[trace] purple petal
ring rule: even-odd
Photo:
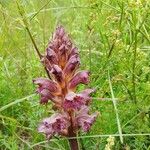
[[[95,92],[95,89],[86,89],[84,90],[78,94],[79,96],[84,97],[86,105],[87,104],[91,101],[92,98],[90,96],[91,93]]]
[[[54,51],[55,51],[56,55],[57,54],[59,46],[59,42],[58,39],[55,39],[49,43],[48,47]]]
[[[80,116],[85,115],[89,113],[89,107],[84,105],[85,106],[81,106],[83,107],[77,112],[77,116]]]
[[[65,54],[66,51],[65,44],[62,44],[59,48],[60,54],[62,54],[60,55]]]
[[[65,109],[77,109],[82,108],[80,107],[86,103],[86,102],[85,98],[79,95],[80,94],[75,94],[74,92],[70,92],[66,95],[65,100],[63,106]]]
[[[79,93],[85,96],[89,96],[91,94],[95,92],[95,89],[86,89],[81,92]]]
[[[53,65],[52,69],[51,70],[52,75],[53,74],[56,81],[62,85],[64,82],[64,76],[61,68],[57,65]]]
[[[58,26],[56,29],[55,38],[57,36],[62,38],[64,36],[65,32],[65,30],[63,26]]]
[[[52,126],[49,122],[49,118],[47,118],[43,120],[41,124],[40,124],[38,128],[38,132],[43,133],[45,134],[48,139],[52,137],[55,133],[55,132],[52,128]]]
[[[48,101],[48,100],[52,99],[50,100],[54,100],[54,96],[52,95],[48,89],[44,89],[40,91],[39,94],[41,95],[41,99],[40,103],[43,104],[47,103]]]
[[[50,71],[51,69],[51,64],[49,60],[44,56],[41,60],[42,63],[47,69],[48,70]]]
[[[95,121],[98,114],[97,112],[91,115],[88,114],[89,109],[87,108],[89,107],[84,106],[77,115],[76,118],[76,124],[80,127],[81,127],[84,132],[85,132],[89,131],[92,125]]]
[[[50,100],[55,103],[59,104],[60,103],[60,99],[57,97],[51,94],[51,93],[48,89],[44,89],[40,87],[38,87],[36,91],[36,92],[40,94],[41,98],[40,97],[40,102],[41,104],[45,104],[49,102],[47,101]]]
[[[40,91],[40,93],[43,97],[47,97],[49,99],[53,97],[49,90],[48,89],[44,89]]]
[[[40,104],[47,104],[49,99],[46,97],[41,97],[40,102]]]
[[[67,79],[71,79],[69,78],[74,75],[75,72],[78,68],[80,63],[79,56],[77,55],[73,55],[69,60],[64,69],[65,70],[63,70],[65,75]]]
[[[76,47],[72,48],[70,53],[68,57],[70,58],[71,57],[74,55],[78,54],[78,49],[79,48]]]
[[[67,94],[65,98],[65,100],[63,106],[65,109],[73,109],[74,107],[74,102],[73,104],[74,97],[77,95],[73,92],[71,92]]]
[[[60,92],[60,87],[57,85],[58,84],[48,79],[44,78],[36,78],[38,79],[34,79],[33,82],[38,85],[39,85],[40,90],[45,89],[47,89],[52,93],[56,95],[59,95],[61,91]]]
[[[62,119],[58,118],[60,119],[56,119],[56,122],[52,124],[52,126],[56,133],[57,131],[58,133],[63,130],[68,128],[68,124],[64,122],[66,121],[65,120],[61,118]]]
[[[71,80],[69,83],[69,87],[70,89],[74,89],[77,85],[81,83],[84,84],[88,84],[89,82],[89,71],[81,71],[83,72],[78,72]]]
[[[54,52],[55,51],[50,48],[47,48],[47,52],[46,56],[50,63],[53,64],[58,64],[58,59],[56,53]]]

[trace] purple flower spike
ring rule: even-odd
[[[48,75],[50,79],[38,78],[32,81],[39,86],[36,91],[40,94],[40,103],[45,104],[52,100],[52,109],[57,112],[50,117],[43,120],[38,129],[38,131],[45,134],[49,140],[53,135],[58,135],[70,137],[69,140],[70,146],[72,150],[78,150],[78,143],[76,139],[71,137],[76,137],[79,129],[85,132],[89,131],[97,116],[97,112],[91,115],[89,113],[89,107],[91,100],[91,94],[96,90],[90,89],[86,89],[76,94],[76,89],[79,84],[85,84],[85,85],[89,83],[89,75],[90,75],[89,71],[78,71],[80,64],[80,60],[78,50],[78,48],[74,46],[69,36],[65,31],[64,26],[58,26],[56,30],[52,37],[52,39],[49,43],[46,49],[45,55],[40,55],[42,56],[41,61],[46,69]]]
[[[88,84],[89,82],[89,71],[81,71],[83,72],[78,72],[71,80],[69,83],[69,89],[72,89],[73,91],[74,87],[75,89],[77,85],[82,83],[83,84]]]

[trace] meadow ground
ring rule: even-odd
[[[52,114],[51,104],[47,107],[39,105],[39,97],[33,93],[36,91],[31,79],[46,75],[34,49],[34,47],[23,22],[23,18],[19,12],[23,14],[25,19],[28,23],[29,29],[41,53],[44,53],[46,47],[57,24],[63,24],[70,35],[75,44],[79,49],[81,60],[81,68],[90,70],[91,74],[91,80],[90,87],[97,87],[97,92],[92,96],[94,97],[91,108],[93,111],[98,110],[101,114],[89,133],[79,133],[79,139],[82,149],[89,150],[104,150],[106,146],[109,135],[113,135],[115,144],[111,149],[118,150],[150,150],[150,14],[150,0],[144,0],[91,0],[22,0],[18,1],[19,8],[14,0],[0,0],[0,93],[0,149],[5,150],[30,150],[28,149],[39,150],[49,149],[56,150],[65,150],[69,149],[67,139],[55,138],[50,142],[46,142],[44,136],[37,132],[37,128],[38,124],[42,118]],[[84,87],[80,86],[79,90]]]

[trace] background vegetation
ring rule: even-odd
[[[23,12],[24,18],[28,21],[28,26],[39,49],[43,53],[52,34],[58,24],[64,25],[74,42],[78,47],[80,51],[82,69],[87,69],[91,71],[91,82],[90,87],[97,87],[97,92],[94,97],[91,109],[98,110],[101,114],[94,125],[91,130],[86,136],[92,135],[92,137],[85,138],[85,134],[81,132],[79,136],[84,138],[79,139],[83,149],[90,150],[104,150],[106,145],[109,134],[116,135],[114,140],[115,144],[112,149],[117,150],[128,149],[135,150],[150,150],[150,14],[150,0],[144,0],[63,0],[22,0],[18,1],[19,9],[15,0],[0,0],[0,92],[0,149],[5,150],[23,150],[34,149],[32,150],[56,149],[65,150],[69,149],[67,140],[55,139],[47,143],[42,135],[37,133],[37,126],[41,119],[45,116],[51,115],[52,111],[51,106],[39,106],[39,96],[34,94],[35,88],[31,79],[46,75],[34,49],[33,44],[27,32],[19,11]],[[123,143],[119,140],[123,138]]]

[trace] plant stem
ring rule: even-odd
[[[137,102],[136,97],[136,84],[135,77],[135,73],[136,69],[135,71],[136,66],[136,62],[137,48],[137,31],[135,31],[135,41],[134,50],[133,54],[134,52],[133,59],[132,72],[133,72],[132,76],[132,80],[133,90],[132,88],[133,92],[133,101],[136,105]]]
[[[70,118],[70,120],[71,124],[69,128],[68,129],[68,137],[73,139],[69,139],[69,142],[71,150],[79,150],[79,147],[78,142],[76,136],[77,138],[77,134],[74,130],[74,123],[73,122],[74,118],[73,120],[74,116],[74,112],[70,111],[72,112],[69,112],[71,120]]]
[[[79,150],[79,147],[77,139],[69,139],[69,142],[71,150]],[[78,136],[77,135],[73,130],[72,125],[71,127],[70,125],[68,132],[69,130],[69,136],[70,138]]]

